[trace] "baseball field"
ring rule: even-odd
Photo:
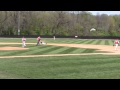
[[[113,41],[115,40],[91,39],[80,39],[60,38],[56,38],[56,40],[53,40],[53,38],[42,38],[42,41],[48,43],[45,45],[36,46],[37,40],[36,42],[36,38],[27,38],[26,45],[28,45],[24,48],[22,48],[22,45],[21,38],[0,38],[0,78],[3,79],[115,79],[120,78],[120,51],[119,46],[118,51],[114,50]]]

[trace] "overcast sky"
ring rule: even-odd
[[[97,15],[97,13],[102,14],[115,15],[115,14],[120,15],[120,11],[88,11],[90,12],[94,15]]]

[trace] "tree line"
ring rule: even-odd
[[[92,13],[85,11],[0,11],[0,35],[18,35],[18,26],[20,30],[20,35],[53,35],[72,36],[76,36],[74,35],[81,36],[119,36],[120,34],[120,15],[112,15],[102,14],[92,15]],[[91,28],[95,28],[97,30],[95,31],[90,31]]]

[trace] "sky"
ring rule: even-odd
[[[120,11],[88,11],[91,12],[93,15],[97,15],[97,13],[102,14],[113,15],[117,15],[115,14],[120,15]]]

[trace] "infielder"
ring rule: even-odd
[[[37,38],[37,42],[36,46],[40,45],[40,41],[41,39],[39,35]]]
[[[42,41],[41,44],[46,45],[48,43],[46,43]]]
[[[119,50],[118,49],[119,40],[117,38],[114,42],[115,48],[115,50]]]
[[[26,37],[25,39],[23,35],[22,42],[22,47],[25,47],[26,45]]]

